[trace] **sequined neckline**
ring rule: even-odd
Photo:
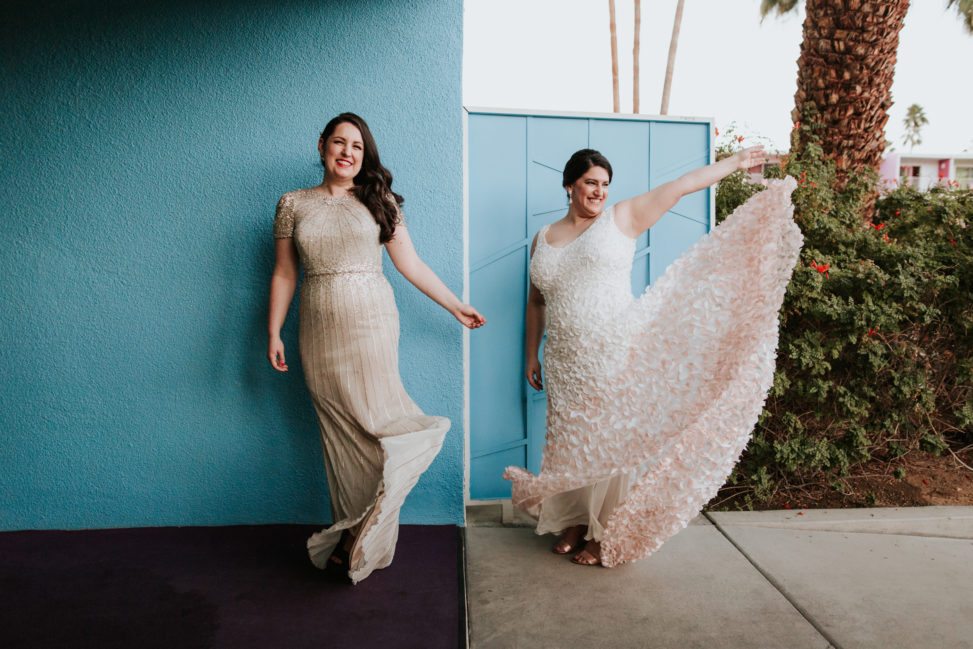
[[[333,196],[321,194],[315,194],[310,197],[314,200],[319,201],[325,204],[343,204],[355,200],[355,196],[351,193],[341,196]]]

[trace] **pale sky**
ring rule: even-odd
[[[465,106],[592,112],[610,112],[612,108],[608,0],[465,0],[464,97]],[[738,132],[774,148],[787,148],[803,22],[803,2],[801,13],[781,18],[770,16],[760,23],[759,0],[685,0],[685,5],[668,115],[714,117],[721,132],[734,123]],[[956,153],[973,149],[973,39],[945,0],[913,0],[901,36],[887,136],[899,151],[909,150],[901,144],[905,111],[912,102],[922,105],[930,122],[921,131],[923,141],[913,152]],[[640,62],[641,114],[658,114],[676,0],[643,0]],[[621,110],[632,112],[632,44],[634,6],[632,0],[616,0]]]

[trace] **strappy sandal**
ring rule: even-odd
[[[586,545],[584,549],[572,557],[571,561],[577,565],[590,566],[601,566],[600,551],[600,543],[597,557],[587,546],[595,542],[591,541]]]
[[[556,554],[561,555],[565,555],[577,550],[585,544],[586,544],[584,537],[587,532],[587,526],[581,525],[571,529],[578,529],[579,538],[572,544],[563,539],[568,534],[565,534],[552,546],[551,551]]]

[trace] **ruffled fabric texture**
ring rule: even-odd
[[[547,301],[548,335],[544,364],[548,394],[548,433],[541,472],[536,476],[519,467],[509,467],[503,476],[513,482],[513,504],[542,519],[545,499],[625,473],[632,475],[632,485],[624,501],[613,511],[602,536],[601,561],[607,567],[645,558],[686,525],[726,480],[747,443],[772,384],[778,339],[778,313],[803,241],[789,198],[797,183],[791,177],[773,181],[683,254],[638,300],[627,294],[634,243],[617,230],[609,210],[580,237],[563,249],[547,246],[541,231],[530,274]]]

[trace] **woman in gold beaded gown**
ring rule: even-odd
[[[363,118],[346,112],[329,121],[317,143],[324,168],[324,181],[316,187],[289,192],[278,202],[274,225],[276,260],[270,291],[268,359],[276,371],[288,371],[280,331],[296,288],[299,264],[305,273],[300,296],[299,347],[306,383],[318,417],[335,524],[311,536],[306,546],[315,566],[346,571],[354,584],[391,563],[397,538],[399,511],[408,493],[437,455],[450,424],[448,418],[425,415],[404,390],[398,371],[399,320],[392,290],[382,271],[382,244],[399,273],[471,330],[486,322],[474,308],[461,302],[416,254],[400,211],[402,197],[391,190],[392,176],[381,164],[376,144]]]

